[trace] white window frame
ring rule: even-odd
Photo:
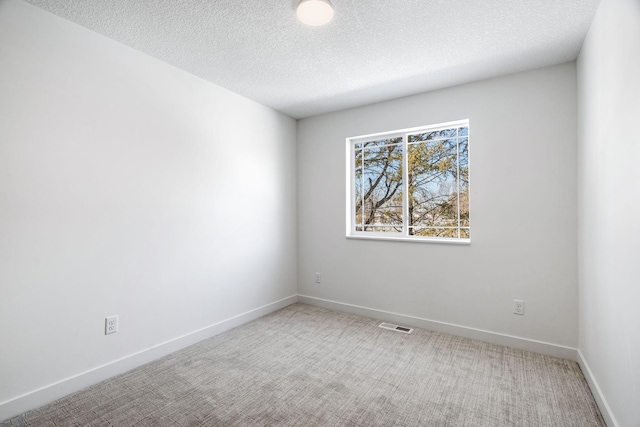
[[[354,239],[366,239],[396,241],[429,242],[439,243],[470,244],[470,238],[420,236],[410,235],[408,221],[409,204],[408,197],[403,197],[403,231],[399,233],[392,233],[361,231],[356,231],[355,215],[355,144],[372,141],[378,139],[390,139],[396,137],[402,137],[403,159],[403,195],[406,190],[405,185],[408,181],[408,135],[420,132],[429,132],[458,127],[467,127],[470,136],[469,119],[443,123],[358,136],[346,138],[346,222],[346,237]],[[469,233],[471,230],[471,205],[469,200]],[[471,170],[471,159],[469,146],[468,160],[469,174]],[[458,227],[453,227],[460,230],[460,221],[458,218]],[[472,186],[469,178],[469,192]],[[458,204],[460,199],[458,191]]]

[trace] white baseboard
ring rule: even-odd
[[[596,380],[583,355],[579,349],[578,351],[578,363],[589,386],[600,411],[608,427],[617,427],[619,426]]]
[[[0,422],[27,411],[44,405],[74,392],[81,390],[106,379],[128,371],[203,340],[216,335],[297,302],[297,294],[288,297],[224,320],[200,329],[140,351],[46,386],[0,403]]]
[[[298,295],[299,302],[334,310],[371,317],[393,323],[416,327],[478,340],[489,343],[511,347],[570,360],[577,361],[577,349],[569,347],[498,333],[447,323],[375,309],[303,295]]]

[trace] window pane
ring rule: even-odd
[[[372,141],[364,142],[362,145],[369,148],[379,147],[392,144],[401,144],[402,142],[402,137],[396,137],[394,138],[389,138]]]
[[[408,142],[410,143],[426,141],[430,141],[444,139],[453,138],[457,136],[457,131],[456,127],[451,129],[446,129],[435,131],[413,134],[408,136]]]
[[[355,194],[354,198],[355,206],[355,222],[357,231],[362,231],[362,205],[363,169],[363,151],[360,144],[357,144],[355,150],[354,172]]]
[[[431,237],[445,237],[458,238],[458,228],[425,228],[417,227],[413,229],[411,234],[416,236]]]
[[[458,214],[457,177],[458,172],[457,155],[457,139],[446,139],[444,140],[428,140],[424,142],[409,145],[408,172],[408,178],[409,226],[458,226]]]
[[[359,223],[366,225],[399,225],[401,230],[402,220],[402,144],[366,146],[366,143],[359,156],[356,151],[356,183],[356,193],[361,193],[356,202],[356,221],[361,214]]]
[[[402,226],[390,226],[386,227],[380,226],[364,226],[364,231],[371,232],[378,232],[397,233],[402,232]]]
[[[463,238],[470,238],[470,230],[467,228],[461,228],[460,231],[460,237]]]
[[[468,227],[469,225],[469,170],[468,137],[459,138],[459,177],[460,199],[460,225]]]

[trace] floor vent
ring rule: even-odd
[[[411,328],[388,323],[382,323],[378,326],[385,329],[387,329],[402,332],[408,334],[409,334],[414,330]]]

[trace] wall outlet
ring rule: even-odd
[[[105,335],[116,333],[118,330],[118,316],[116,315],[105,318]]]
[[[522,300],[513,300],[513,313],[515,314],[524,315],[524,301]]]
[[[315,283],[321,283],[321,276],[319,272],[316,272],[315,275]]]

